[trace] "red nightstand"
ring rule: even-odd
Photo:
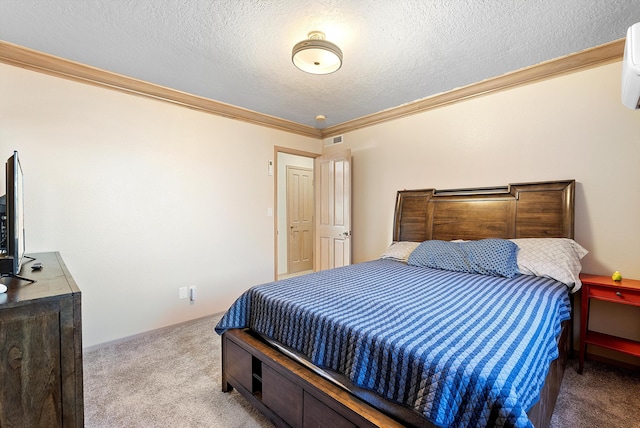
[[[582,288],[580,332],[580,348],[578,373],[582,373],[587,344],[592,344],[622,352],[640,357],[640,342],[588,330],[589,306],[590,299],[604,300],[621,304],[640,306],[640,280],[622,279],[622,281],[613,281],[611,277],[586,274],[581,274]]]

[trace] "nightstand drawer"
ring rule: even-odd
[[[633,291],[622,290],[618,289],[619,290],[614,289],[594,286],[590,286],[589,289],[589,297],[605,300],[613,301],[623,303],[640,306],[640,293]]]

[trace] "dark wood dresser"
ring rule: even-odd
[[[30,254],[36,261],[24,261],[20,276],[37,281],[32,283],[16,278],[3,278],[2,282],[8,287],[7,292],[0,295],[0,427],[80,427],[84,426],[83,397],[81,293],[58,252]],[[32,270],[31,266],[37,262],[42,263],[42,270]]]

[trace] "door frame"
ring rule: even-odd
[[[273,200],[274,208],[274,234],[273,232],[274,240],[274,280],[278,280],[278,264],[279,260],[278,243],[278,221],[279,217],[278,196],[278,153],[282,153],[306,157],[314,159],[323,155],[320,153],[315,153],[279,146],[274,146],[274,172],[273,176],[274,192],[274,202]],[[314,256],[313,268],[315,271],[315,258]],[[315,251],[315,235],[314,238],[314,242],[313,251]],[[315,199],[315,185],[314,187],[314,201]]]

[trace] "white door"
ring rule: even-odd
[[[316,199],[316,233],[315,270],[324,270],[351,264],[351,170],[350,166],[351,160],[351,153],[349,149],[337,153],[316,158],[314,167]]]
[[[288,274],[314,269],[313,268],[313,169],[290,166],[287,166],[287,205],[288,245]]]

